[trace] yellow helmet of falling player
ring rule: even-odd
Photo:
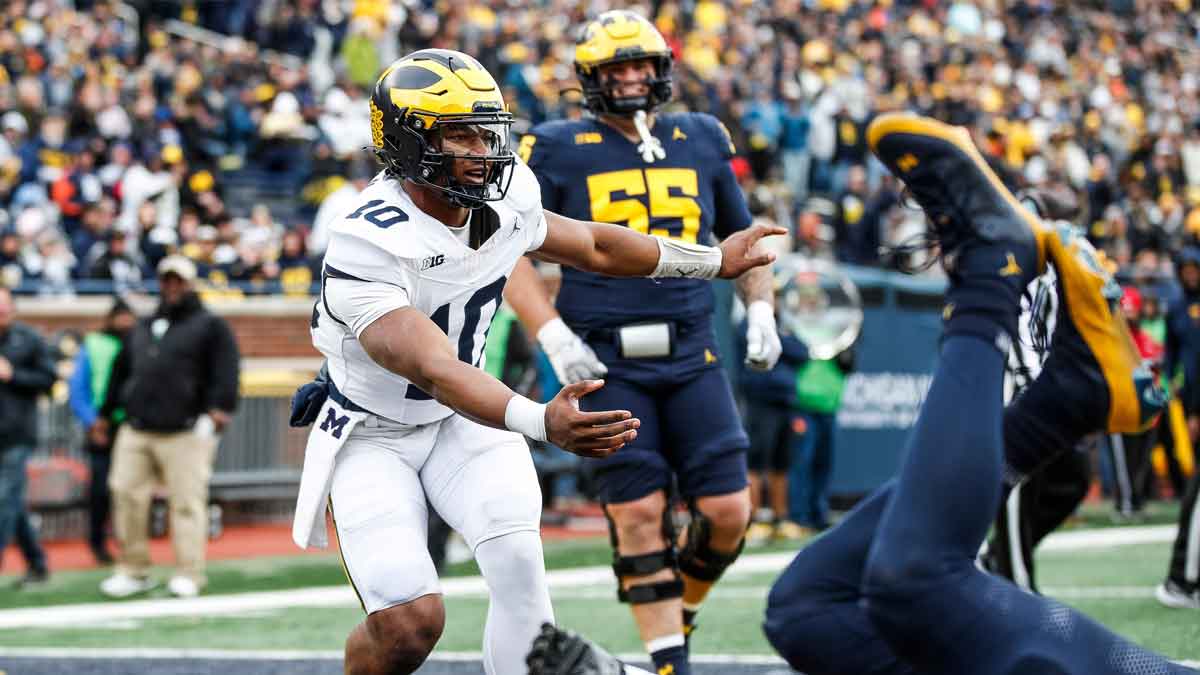
[[[594,113],[630,115],[639,110],[650,111],[669,101],[672,95],[672,52],[662,35],[650,21],[634,12],[625,10],[613,10],[601,14],[583,26],[576,45],[574,66],[584,94],[586,107]],[[648,95],[633,97],[616,97],[612,95],[610,84],[601,79],[600,68],[607,64],[649,58],[655,65],[655,76],[647,81],[649,88]]]
[[[451,204],[477,209],[486,202],[503,199],[511,180],[514,157],[509,141],[511,118],[496,81],[477,60],[463,53],[441,49],[424,49],[397,60],[381,74],[373,90],[370,102],[373,150],[390,175],[439,189]],[[448,132],[455,135],[468,134],[484,143],[482,154],[454,154],[444,150],[443,139]],[[456,179],[453,164],[458,160],[481,162],[484,168],[483,182],[463,182]]]

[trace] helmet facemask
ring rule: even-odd
[[[405,115],[400,129],[407,142],[398,142],[389,135],[383,139],[389,151],[377,153],[394,175],[437,190],[450,205],[476,210],[488,202],[503,200],[512,179],[515,156],[511,148],[510,137],[511,115],[502,112],[449,116],[437,116],[430,126],[423,115]],[[404,147],[413,148],[407,153],[402,152]]]
[[[426,135],[427,148],[417,181],[443,191],[445,198],[454,205],[472,209],[481,207],[484,203],[504,199],[512,178],[512,168],[515,158],[510,142],[511,119],[506,115],[457,119],[453,118],[440,118]]]
[[[625,116],[631,116],[640,110],[648,112],[652,112],[669,101],[672,97],[671,60],[669,56],[643,54],[620,56],[585,69],[577,64],[576,69],[588,109],[595,114],[611,114]],[[654,65],[655,75],[646,78],[647,92],[643,96],[619,97],[614,95],[613,90],[618,84],[611,76],[605,77],[601,71],[606,65],[637,60],[648,60]]]

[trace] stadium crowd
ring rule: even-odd
[[[394,0],[190,0],[186,2],[82,0],[12,0],[0,13],[0,277],[20,292],[59,294],[152,287],[156,263],[172,251],[191,257],[210,286],[252,293],[308,293],[325,243],[317,208],[329,195],[346,194],[372,174],[365,95],[382,65],[410,49],[444,46],[477,55],[504,86],[520,130],[543,119],[582,115],[572,67],[574,26],[611,3]],[[754,2],[658,0],[646,8],[675,50],[676,105],[713,113],[729,128],[740,151],[735,167],[759,214],[794,225],[794,248],[869,267],[902,263],[879,250],[921,232],[919,214],[901,208],[897,188],[868,154],[864,131],[873,114],[905,108],[968,126],[1006,183],[1072,190],[1082,203],[1089,235],[1123,269],[1146,279],[1171,277],[1171,255],[1200,234],[1200,17],[1186,0],[1099,0],[1071,3],[983,0],[781,0]]]

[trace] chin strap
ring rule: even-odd
[[[646,163],[652,163],[657,159],[665,159],[665,152],[660,141],[651,135],[647,122],[647,113],[643,110],[637,110],[633,117],[635,128],[642,142],[637,149]]]

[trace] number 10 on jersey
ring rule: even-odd
[[[598,222],[625,223],[629,228],[641,233],[696,243],[700,227],[701,209],[695,198],[699,196],[696,170],[681,168],[652,168],[615,171],[591,175],[587,179],[592,218]],[[677,235],[664,228],[650,228],[650,218],[661,219],[678,218],[682,222]],[[624,193],[626,198],[614,200],[615,193]],[[649,209],[640,196],[648,196]]]
[[[487,337],[492,321],[501,302],[501,295],[507,279],[502,276],[490,284],[477,290],[462,307],[463,315],[463,324],[457,336],[458,359],[464,362],[478,367],[482,359]],[[450,312],[453,305],[448,303],[441,306],[430,315],[430,319],[453,340],[450,327]],[[416,400],[431,400],[432,396],[411,383],[406,390],[405,398]],[[474,357],[477,334],[480,324],[484,326],[482,338],[484,349],[480,350],[479,358]]]

